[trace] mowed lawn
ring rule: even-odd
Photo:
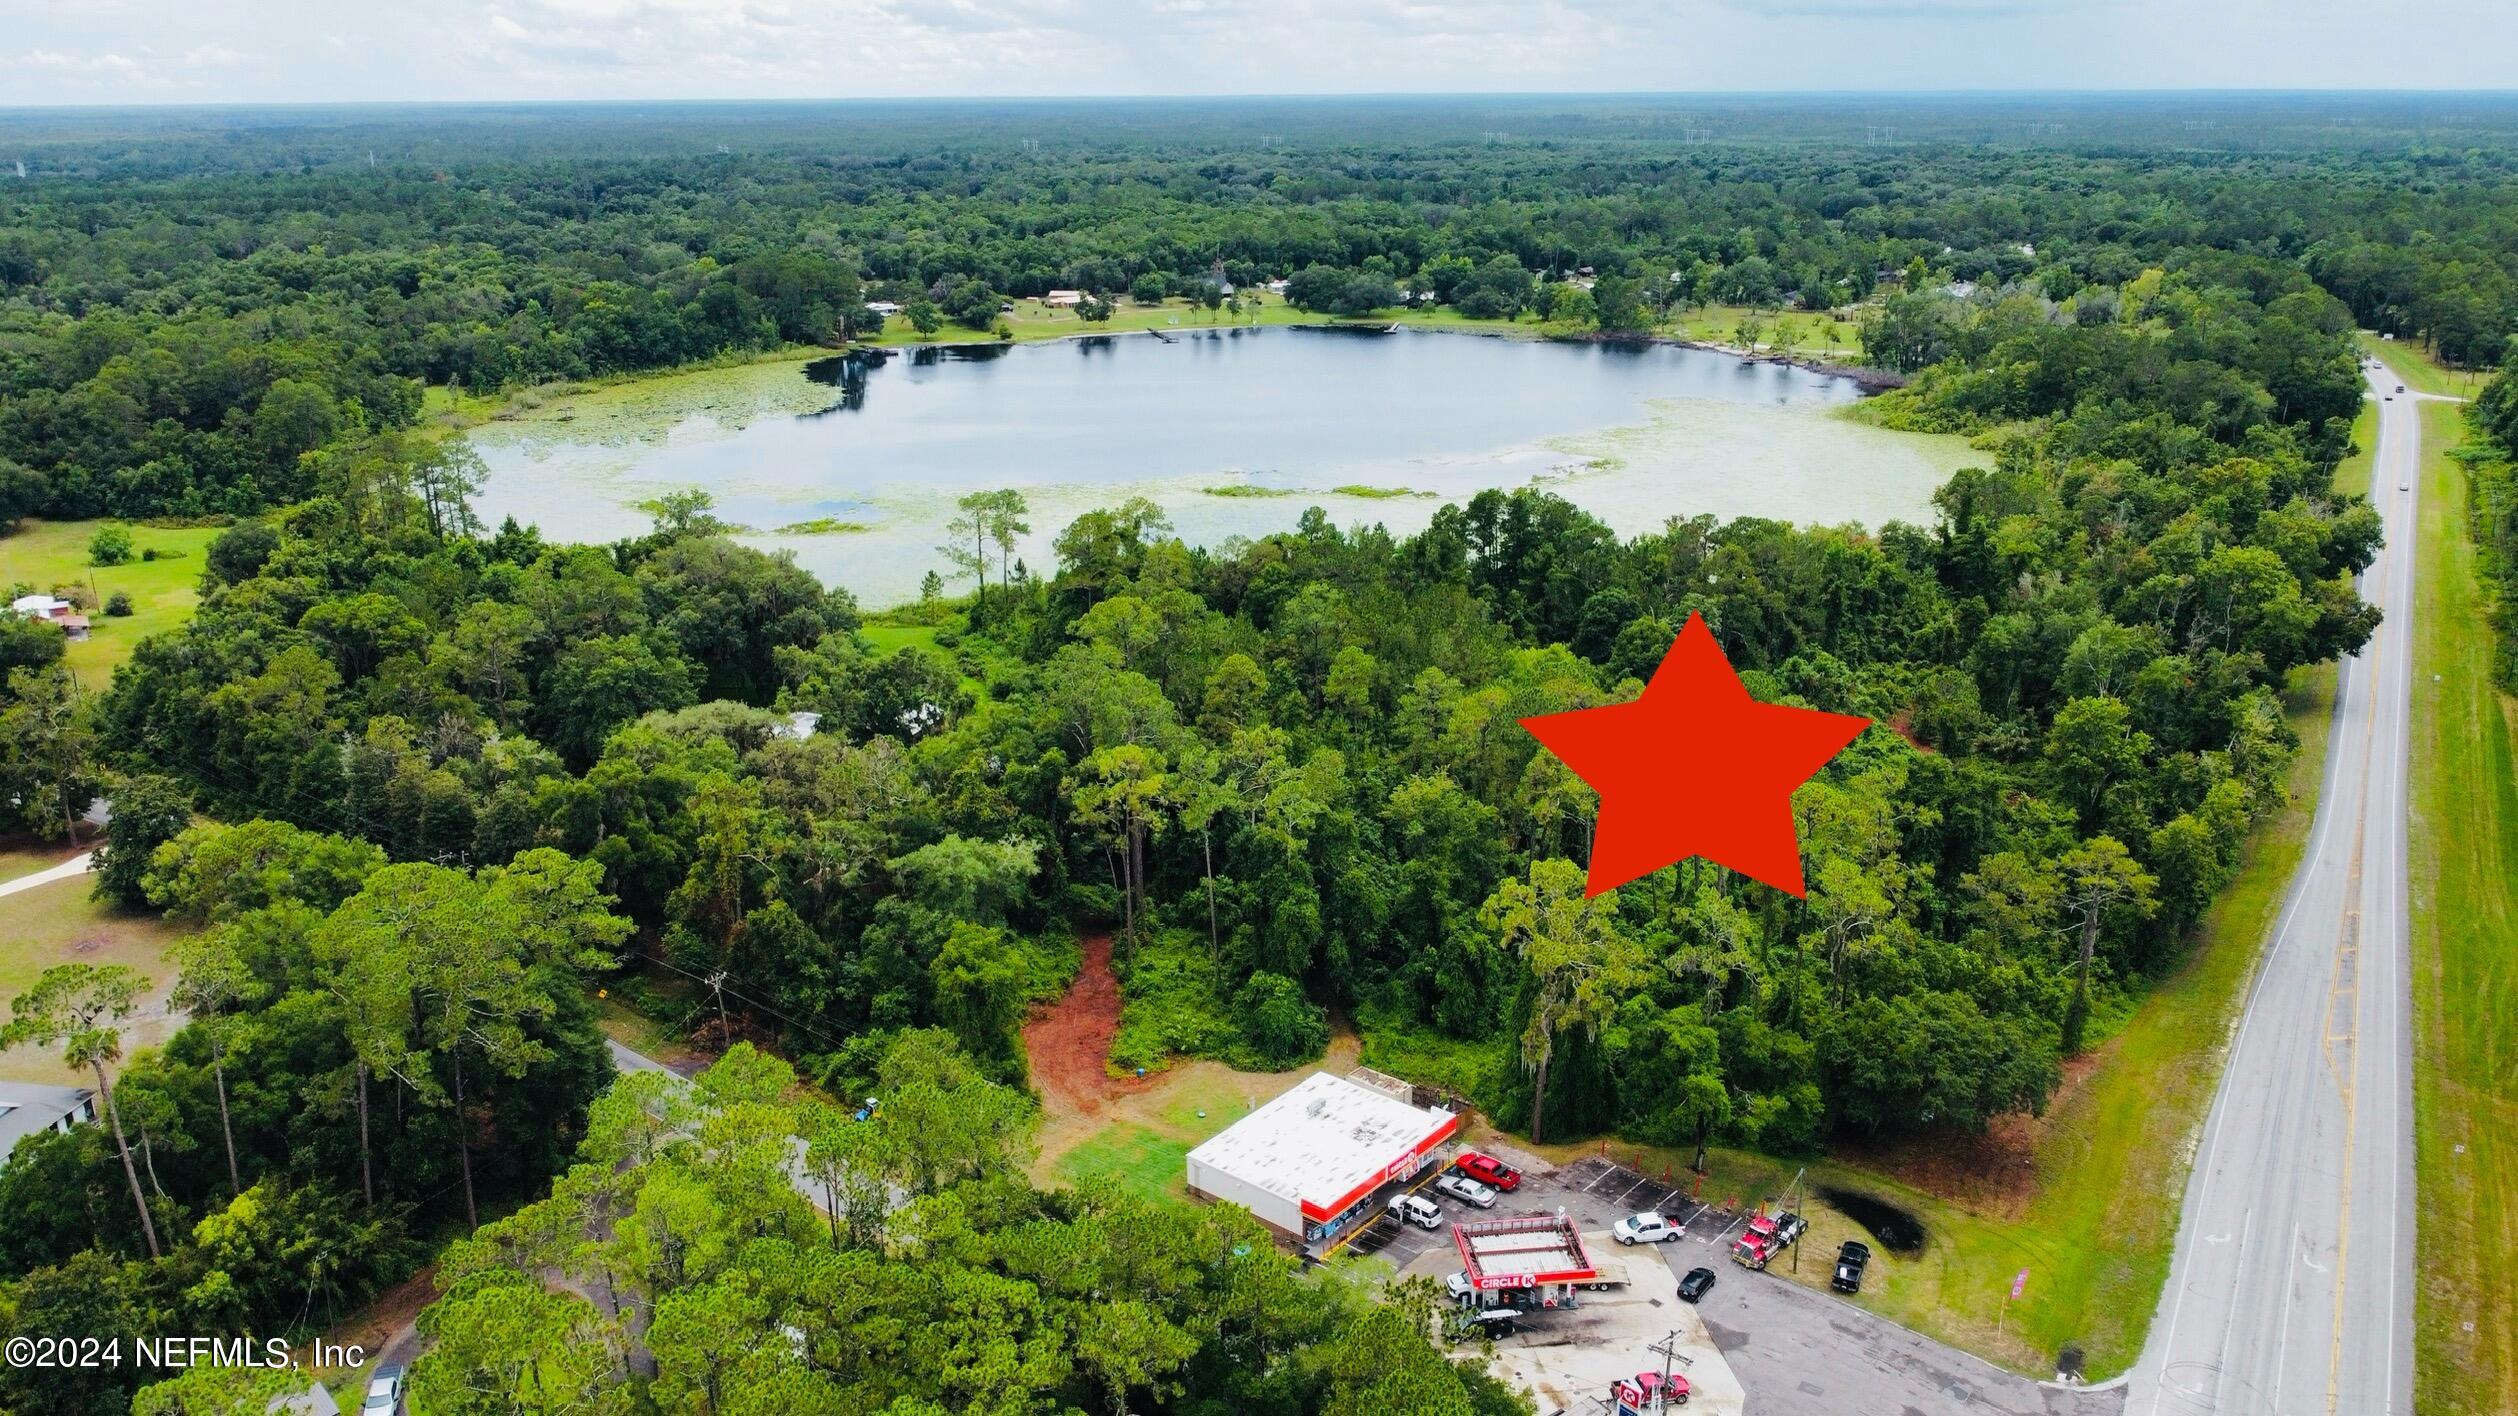
[[[101,691],[142,638],[180,626],[196,609],[206,547],[220,532],[214,527],[160,528],[132,523],[133,559],[119,566],[100,567],[89,564],[88,543],[102,521],[44,522],[29,519],[15,533],[0,538],[0,587],[22,585],[44,594],[69,585],[93,586],[98,600],[89,641],[68,644],[65,660],[87,690]],[[104,615],[102,604],[118,591],[130,594],[135,612],[125,618]],[[154,549],[160,556],[152,562],[141,559],[142,551]]]
[[[2495,645],[2468,523],[2467,476],[2447,451],[2463,439],[2460,408],[2429,403],[2423,407],[2425,456],[2415,622],[2410,829],[2417,1172],[2416,1408],[2424,1413],[2506,1413],[2518,1410],[2518,1193],[2518,886],[2518,778],[2511,747],[2518,701],[2499,691],[2493,677]]]
[[[130,966],[151,980],[148,996],[125,1030],[125,1052],[161,1041],[171,1032],[162,1003],[173,972],[165,957],[167,949],[185,936],[185,931],[153,916],[122,914],[90,898],[93,876],[81,875],[0,897],[0,999],[12,1000],[31,986],[47,967],[67,963]],[[79,1082],[89,1078],[60,1065],[58,1049],[22,1048],[0,1052],[0,1079],[36,1082]]]

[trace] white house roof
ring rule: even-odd
[[[77,1113],[87,1105],[90,1094],[85,1088],[16,1082],[0,1082],[0,1162],[4,1162],[8,1154],[22,1138],[39,1130],[55,1126],[66,1116]]]
[[[1312,1219],[1326,1219],[1342,1212],[1393,1173],[1406,1173],[1411,1162],[1456,1132],[1459,1120],[1452,1113],[1419,1107],[1356,1082],[1323,1072],[1314,1074],[1190,1152],[1190,1158],[1268,1194],[1296,1202]]]
[[[62,600],[48,594],[31,593],[14,599],[10,604],[11,611],[20,614],[48,615],[70,607],[70,602]]]

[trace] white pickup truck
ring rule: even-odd
[[[1685,1228],[1659,1212],[1645,1211],[1617,1220],[1611,1230],[1612,1237],[1622,1245],[1665,1242],[1685,1237]]]

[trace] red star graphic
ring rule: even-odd
[[[1602,797],[1585,892],[1594,897],[1646,874],[1698,855],[1798,897],[1805,891],[1790,795],[1865,729],[1870,719],[1755,701],[1748,693],[1700,616],[1692,614],[1642,694],[1633,702],[1522,719],[1522,725]]]

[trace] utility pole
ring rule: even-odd
[[[723,985],[727,976],[725,971],[719,970],[708,976],[705,982],[714,994],[721,1025],[721,1047],[729,1051],[733,1043],[723,996]]]
[[[1673,1329],[1661,1340],[1648,1346],[1648,1350],[1660,1354],[1663,1358],[1661,1387],[1658,1395],[1661,1405],[1666,1409],[1668,1405],[1668,1397],[1674,1365],[1692,1366],[1692,1358],[1678,1352],[1678,1333]]]

